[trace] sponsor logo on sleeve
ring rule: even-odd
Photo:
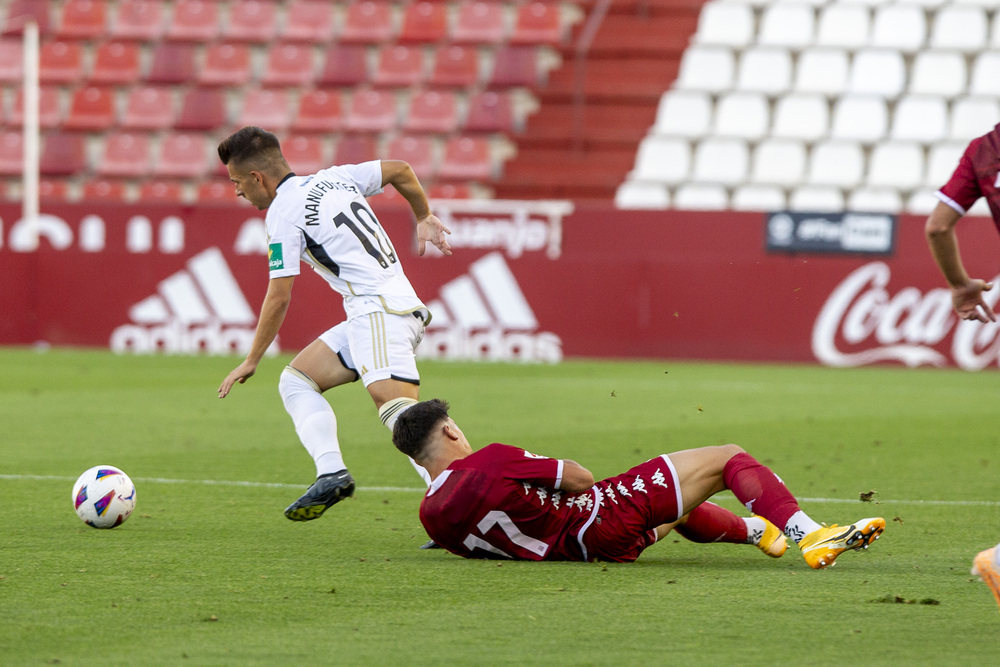
[[[284,269],[282,245],[281,243],[271,243],[268,247],[268,260],[269,270],[272,271]]]

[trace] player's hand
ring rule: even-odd
[[[234,384],[238,382],[241,384],[254,375],[257,366],[248,361],[244,361],[225,378],[218,390],[218,398],[224,398],[227,396]]]
[[[417,221],[417,227],[418,255],[423,256],[425,252],[426,242],[429,241],[445,255],[448,256],[452,255],[452,249],[446,238],[445,234],[451,234],[451,230],[446,227],[434,214],[428,214],[427,216]]]
[[[960,286],[952,287],[952,298],[954,307],[960,318],[967,321],[995,322],[997,318],[993,310],[982,297],[982,293],[993,288],[993,284],[977,279]]]

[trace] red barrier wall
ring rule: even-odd
[[[998,326],[961,323],[952,315],[947,291],[925,245],[922,218],[902,216],[898,221],[892,256],[767,252],[764,215],[751,213],[620,211],[561,202],[469,204],[436,203],[437,212],[453,229],[454,257],[444,258],[431,249],[424,258],[413,252],[408,211],[372,202],[395,244],[411,282],[435,315],[420,353],[425,357],[558,361],[563,357],[630,357],[786,361],[849,365],[885,362],[982,368],[998,366]],[[243,349],[249,341],[267,282],[261,214],[247,207],[47,206],[41,240],[34,251],[17,207],[0,204],[0,308],[0,344],[107,346],[124,351],[217,352]],[[281,350],[297,350],[344,317],[339,296],[309,271],[296,281],[292,306],[278,341]],[[969,272],[988,279],[996,276],[998,240],[991,221],[971,218],[960,222],[960,237]]]

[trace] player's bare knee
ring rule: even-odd
[[[719,447],[721,453],[726,461],[737,455],[746,452],[743,448],[735,444],[727,444]]]

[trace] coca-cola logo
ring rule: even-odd
[[[960,321],[953,311],[950,291],[941,287],[925,292],[907,285],[893,294],[888,288],[892,271],[884,262],[871,262],[853,271],[834,289],[824,304],[814,324],[811,343],[813,353],[821,363],[832,366],[856,366],[884,362],[900,362],[911,367],[923,365],[945,366],[951,363],[968,370],[980,370],[992,364],[1000,365],[1000,324]],[[984,299],[992,308],[1000,297],[1000,289],[984,293]],[[951,337],[950,349],[946,339]]]

